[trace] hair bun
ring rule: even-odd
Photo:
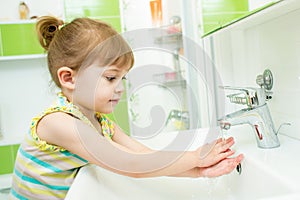
[[[50,16],[39,17],[36,26],[37,33],[38,35],[39,41],[42,47],[46,50],[48,50],[50,44],[55,35],[59,30],[59,27],[63,25],[64,23],[63,21],[57,18]]]
[[[58,27],[54,25],[50,25],[48,29],[49,32],[51,33],[57,30],[59,27]]]

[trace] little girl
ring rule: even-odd
[[[122,175],[133,177],[179,176],[191,177],[214,177],[230,173],[243,158],[243,154],[232,158],[234,152],[230,149],[234,143],[233,138],[229,138],[224,141],[220,139],[211,144],[205,145],[194,151],[155,151],[145,146],[127,135],[113,122],[105,114],[111,113],[121,97],[124,90],[122,80],[133,65],[134,61],[133,54],[130,48],[123,38],[110,26],[103,22],[86,18],[78,18],[67,24],[53,17],[46,16],[40,18],[37,23],[37,30],[42,47],[48,52],[48,65],[51,76],[56,85],[61,89],[54,104],[32,120],[30,129],[19,149],[15,166],[10,199],[64,199],[80,168],[90,163]],[[204,156],[203,151],[209,147],[210,150]]]

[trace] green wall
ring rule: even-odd
[[[18,144],[14,144],[16,145],[12,145],[0,146],[0,175],[5,174],[12,173],[13,171],[16,156],[19,146]]]

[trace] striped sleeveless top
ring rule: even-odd
[[[30,129],[18,151],[13,175],[12,188],[8,199],[19,199],[24,200],[28,199],[32,200],[37,199],[41,200],[42,199],[53,200],[64,199],[80,168],[88,163],[88,161],[58,146],[47,144],[47,142],[41,140],[36,133],[37,123],[46,115],[55,112],[62,112],[67,113],[83,121],[93,127],[92,123],[85,117],[75,105],[68,101],[66,97],[62,93],[58,93],[58,97],[54,104],[40,115],[34,118],[33,118]],[[114,132],[113,122],[103,114],[95,113],[101,125],[103,134],[106,138],[111,139]]]

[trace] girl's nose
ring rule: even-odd
[[[124,92],[124,87],[123,82],[124,81],[120,80],[117,85],[115,89],[116,94],[117,93],[121,93]]]

